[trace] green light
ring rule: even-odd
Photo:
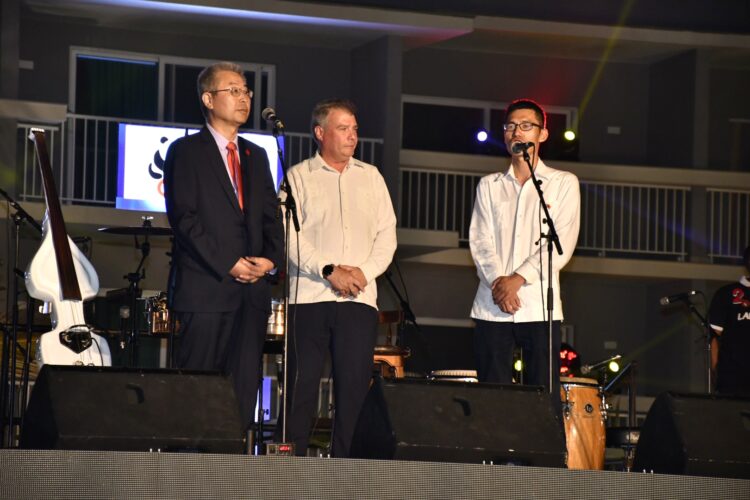
[[[619,372],[620,368],[620,366],[618,362],[616,361],[611,361],[608,366],[609,370],[614,373]]]
[[[517,359],[514,363],[514,368],[517,372],[521,372],[523,369],[523,364],[521,360],[519,359]]]
[[[572,141],[576,139],[576,133],[572,130],[569,129],[564,132],[563,137],[568,141]]]

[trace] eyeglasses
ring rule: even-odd
[[[513,132],[517,128],[525,132],[531,131],[534,127],[543,128],[539,125],[534,123],[528,122],[515,123],[513,122],[509,122],[502,125],[505,132]]]
[[[252,100],[253,95],[253,91],[248,89],[247,87],[229,87],[229,88],[213,90],[208,91],[209,93],[228,92],[232,97],[237,98],[242,96],[246,96]]]

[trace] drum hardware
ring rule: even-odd
[[[154,217],[144,216],[144,224],[140,226],[103,227],[98,229],[99,232],[103,233],[119,235],[147,236],[171,236],[172,232],[171,228],[165,227],[152,226],[150,222]]]
[[[133,235],[135,248],[141,251],[141,257],[138,266],[134,272],[126,274],[123,278],[129,281],[128,292],[130,300],[131,311],[137,311],[137,300],[142,291],[138,284],[145,278],[146,272],[144,265],[146,260],[150,253],[151,246],[149,240],[149,236],[171,236],[173,231],[169,228],[152,226],[153,216],[141,216],[143,222],[141,226],[108,227],[99,228],[99,232],[117,235]],[[136,314],[130,314],[130,331],[124,336],[120,346],[123,350],[130,346],[130,355],[129,366],[134,367],[138,366],[138,345],[139,327]],[[166,309],[166,296],[163,310],[158,309],[153,311],[157,316],[155,320],[150,313],[147,319],[152,321],[148,328],[151,329],[153,324],[161,330],[164,329],[166,319],[166,330],[162,333],[171,334],[173,330]],[[138,236],[144,236],[143,243],[139,242]],[[161,303],[152,305],[161,309]]]
[[[473,370],[432,370],[427,380],[434,381],[459,382],[474,383],[478,383],[477,371]]]
[[[636,412],[636,381],[637,361],[633,360],[620,370],[614,378],[603,387],[603,394],[608,394],[619,385],[623,384],[627,390],[628,398],[628,423],[626,427],[611,427],[607,428],[607,443],[613,446],[621,447],[625,453],[623,467],[626,472],[631,472],[634,461],[635,449],[639,440],[640,430],[637,425]],[[612,408],[605,403],[606,410],[608,411]]]
[[[168,300],[166,292],[160,292],[155,296],[146,298],[144,312],[148,328],[148,333],[152,335],[167,335],[171,333],[170,316],[170,311],[168,308]]]
[[[380,372],[383,377],[388,378],[404,378],[404,359],[409,357],[411,353],[409,348],[400,347],[392,344],[393,340],[392,329],[392,324],[399,324],[403,321],[404,315],[403,311],[398,310],[394,311],[378,311],[378,324],[382,324],[387,325],[385,345],[375,345],[373,361],[374,363],[375,371]]]
[[[283,338],[286,329],[284,321],[285,313],[285,305],[283,299],[277,299],[273,298],[271,302],[271,311],[267,322],[266,339],[269,340],[277,340]]]

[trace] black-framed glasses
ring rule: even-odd
[[[531,131],[535,127],[542,128],[541,126],[535,123],[529,122],[525,122],[517,123],[513,122],[509,122],[502,125],[505,132],[513,132],[517,128],[525,132]]]
[[[233,97],[238,98],[242,96],[246,96],[252,100],[253,95],[253,91],[245,87],[233,87],[235,86],[223,89],[211,90],[207,91],[210,93],[227,92]]]

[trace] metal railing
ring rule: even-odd
[[[708,256],[713,261],[729,259],[734,259],[742,255],[744,250],[750,242],[750,191],[707,188],[708,204]]]
[[[581,178],[581,226],[577,251],[604,256],[659,258],[682,261],[688,258],[690,241],[698,242],[707,249],[707,256],[712,262],[735,263],[750,240],[750,190],[715,188],[698,189],[695,194],[706,193],[705,233],[694,233],[696,214],[691,206],[693,190],[697,187],[593,180]],[[114,206],[117,184],[118,126],[121,122],[117,119],[69,114],[66,122],[42,125],[47,131],[53,170],[62,203],[107,206]],[[401,169],[398,204],[399,226],[403,228],[457,232],[462,245],[466,245],[477,183],[484,174],[454,170],[409,167]],[[42,186],[31,142],[27,139],[30,128],[40,124],[19,123],[17,132],[19,176],[17,191],[19,199],[26,201],[43,201]],[[315,144],[310,134],[286,132],[285,151],[288,165],[292,165],[314,154]],[[356,156],[369,163],[381,164],[383,139],[360,138]],[[192,127],[196,125],[127,121],[131,123]]]
[[[32,127],[44,128],[47,132],[51,160],[61,203],[106,206],[114,206],[117,188],[119,125],[123,123],[191,128],[196,128],[200,125],[130,120],[126,122],[116,118],[69,114],[65,123],[41,124],[19,123],[17,139],[18,162],[21,180],[17,187],[19,199],[25,201],[42,201],[44,197],[39,170],[35,162],[33,146],[27,138]],[[314,155],[316,146],[309,133],[286,132],[285,137],[284,152],[288,167]],[[354,156],[372,164],[379,164],[382,154],[383,140],[375,138],[359,138],[359,143]]]
[[[682,261],[688,259],[688,238],[704,239],[709,242],[709,258],[713,261],[732,261],[738,258],[750,240],[750,191],[736,191],[717,189],[708,189],[707,235],[693,234],[691,220],[691,186],[679,186],[581,180],[581,226],[577,248],[577,253],[592,253],[600,256],[643,257]],[[483,174],[427,168],[402,168],[399,201],[399,221],[402,228],[458,232],[460,243],[467,244],[476,187]]]
[[[577,247],[578,251],[593,251],[602,256],[609,254],[646,254],[652,256],[666,256],[682,260],[687,256],[686,245],[687,210],[689,187],[581,181],[581,225]]]
[[[434,170],[419,168],[402,168],[398,217],[400,228],[458,232],[460,242],[468,242],[468,235],[476,188],[482,175],[456,171]]]

